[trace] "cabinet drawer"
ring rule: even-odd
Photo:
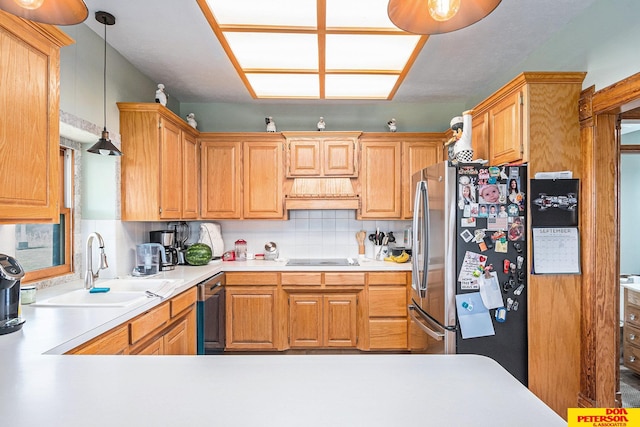
[[[270,273],[269,272],[251,273],[232,273],[228,272],[226,275],[226,285],[276,285],[278,282],[278,273],[274,272]]]
[[[373,319],[369,321],[370,341],[370,350],[383,349],[406,349],[408,346],[407,321],[406,319]]]
[[[406,273],[402,272],[382,272],[380,273],[369,273],[369,285],[406,285]]]
[[[640,347],[640,329],[632,327],[628,323],[624,327],[624,342],[627,344],[632,345],[636,347]]]
[[[624,360],[624,365],[630,369],[634,370],[635,372],[640,373],[640,349],[629,345],[625,342],[623,350]]]
[[[282,285],[321,285],[321,273],[282,273],[281,277]]]
[[[75,354],[111,355],[128,354],[128,331],[126,325],[124,325],[104,334],[90,342],[71,351],[68,353]]]
[[[325,285],[357,285],[364,286],[365,282],[365,273],[325,273]]]
[[[171,311],[171,316],[172,318],[192,306],[196,303],[197,295],[197,289],[194,287],[171,299],[170,303]]]
[[[627,304],[625,312],[625,321],[633,326],[640,327],[640,308],[635,306],[632,306]]]
[[[631,290],[627,288],[627,300],[628,304],[632,304],[638,306],[640,306],[640,293]]]
[[[165,303],[144,314],[130,322],[130,343],[133,344],[137,342],[156,329],[168,322],[170,318],[170,304]]]
[[[407,307],[406,298],[407,292],[405,287],[377,287],[369,289],[369,317],[407,317]]]

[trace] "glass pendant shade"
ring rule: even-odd
[[[0,0],[0,9],[19,17],[40,23],[56,25],[73,25],[85,21],[88,15],[88,10],[83,0]]]
[[[431,35],[455,31],[471,25],[479,21],[491,13],[499,4],[502,0],[389,0],[387,10],[389,18],[394,25],[403,30],[414,34]],[[459,5],[456,10],[456,3]]]
[[[433,19],[441,22],[446,21],[450,19],[457,13],[460,6],[460,0],[429,0],[428,3],[429,13]]]

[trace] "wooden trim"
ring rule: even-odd
[[[609,113],[617,113],[630,110],[640,106],[640,73],[637,73],[625,79],[611,85],[595,93],[593,97],[592,107],[594,115]]]
[[[629,153],[640,152],[640,145],[620,145],[620,151],[622,152]]]

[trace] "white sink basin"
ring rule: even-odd
[[[111,291],[104,293],[91,293],[87,290],[83,289],[79,289],[46,300],[34,302],[33,306],[49,306],[72,307],[124,307],[142,302],[149,297],[143,292],[117,292]]]
[[[101,288],[110,288],[110,292],[142,292],[149,291],[153,292],[162,289],[166,286],[173,289],[182,280],[154,279],[110,279],[112,280],[97,281],[94,286]]]

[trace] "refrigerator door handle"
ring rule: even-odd
[[[416,252],[412,263],[413,277],[419,280],[417,291],[427,291],[428,275],[429,251],[429,246],[427,241],[428,237],[427,231],[429,226],[428,195],[428,189],[425,181],[419,181],[416,186],[416,191],[414,201],[414,213],[412,226],[414,231],[413,236],[413,247]],[[422,254],[422,262],[423,274],[421,277],[418,264],[421,252]],[[420,212],[422,212],[424,219],[422,224],[419,224]]]
[[[417,326],[427,334],[433,338],[439,341],[443,340],[445,335],[445,329],[439,325],[422,315],[413,304],[408,306],[408,310],[411,318],[415,321]]]

